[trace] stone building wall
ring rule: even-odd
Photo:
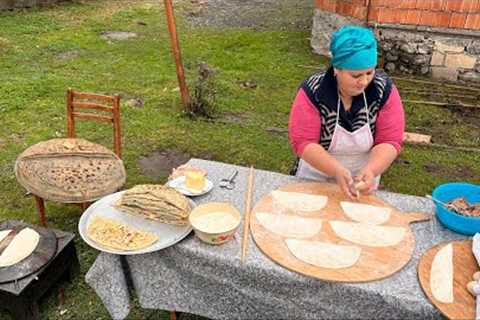
[[[480,82],[480,0],[342,0],[316,0],[317,7],[313,21],[311,44],[315,52],[324,55],[329,55],[328,49],[332,32],[341,26],[351,23],[369,26],[374,29],[379,45],[379,65],[387,70],[411,74],[431,75],[432,77],[455,81],[460,80]]]
[[[424,75],[429,74],[434,78],[440,79],[472,81],[480,83],[480,39],[476,40],[468,37],[452,36],[448,37],[436,34],[431,34],[419,32],[409,32],[394,30],[381,30],[379,38],[380,53],[383,58],[383,66],[388,71],[399,71],[403,73]]]
[[[49,5],[62,1],[66,1],[64,0],[0,0],[0,10],[9,10],[14,9],[27,8],[36,6]]]

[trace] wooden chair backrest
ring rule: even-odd
[[[75,118],[83,120],[94,120],[112,123],[113,125],[113,131],[114,151],[117,156],[121,158],[121,144],[120,121],[120,99],[118,95],[113,96],[109,96],[91,93],[80,92],[69,89],[67,91],[67,136],[70,138],[76,138],[75,125]],[[102,114],[90,112],[80,112],[76,109],[85,110],[96,110],[105,112],[106,114]],[[91,102],[91,100],[99,101],[97,102]]]

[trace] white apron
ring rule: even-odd
[[[347,169],[352,173],[352,177],[355,177],[358,173],[366,164],[370,155],[370,151],[373,146],[374,142],[373,136],[370,129],[369,120],[369,112],[365,94],[363,91],[364,106],[367,114],[367,123],[363,126],[353,132],[349,132],[339,125],[340,101],[340,97],[338,97],[337,108],[336,122],[332,139],[329,147],[328,152]],[[302,159],[300,159],[297,171],[296,176],[301,178],[322,181],[335,182],[335,177],[329,177],[322,172],[316,169]],[[376,188],[380,180],[380,176],[376,176]]]

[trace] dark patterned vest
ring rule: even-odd
[[[307,78],[300,86],[313,104],[319,110],[321,125],[321,129],[319,143],[326,150],[328,150],[333,137],[337,115],[338,90],[336,80],[333,74],[333,69],[332,67],[325,71],[321,71],[314,74]],[[376,123],[379,111],[383,108],[390,95],[392,86],[392,81],[383,71],[376,71],[374,78],[365,91],[369,114],[369,124],[372,132],[372,136],[375,137]],[[352,132],[362,127],[367,121],[367,116],[363,98],[363,95],[353,97],[351,109],[347,113],[341,104],[339,119],[339,124],[348,131]],[[295,175],[298,167],[299,158],[297,158],[291,171],[290,174]],[[312,121],[317,121],[313,118]]]
[[[314,105],[319,111],[321,118],[321,130],[319,142],[327,151],[330,145],[335,127],[337,112],[338,91],[335,77],[333,75],[333,67],[325,72],[319,72],[309,77],[302,83],[301,87]],[[383,72],[377,71],[372,81],[365,90],[369,113],[369,123],[372,134],[375,138],[375,130],[377,117],[379,112],[383,107],[388,99],[392,86],[392,80]],[[349,112],[345,112],[342,105],[340,109],[339,124],[348,131],[352,132],[362,127],[367,121],[366,109],[364,107],[364,102],[362,94],[353,98],[351,108]]]

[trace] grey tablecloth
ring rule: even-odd
[[[404,268],[387,279],[358,284],[332,283],[300,275],[278,265],[262,254],[250,236],[246,263],[242,265],[240,259],[241,233],[242,227],[238,230],[236,239],[220,246],[212,246],[201,242],[192,234],[175,246],[149,254],[122,257],[105,253],[100,254],[86,275],[86,281],[95,290],[114,319],[123,319],[129,314],[129,293],[126,279],[130,279],[142,307],[187,312],[215,319],[244,319],[263,318],[267,319],[362,318],[433,318],[442,316],[426,298],[417,280],[416,268],[421,255],[432,246],[442,241],[463,238],[440,226],[435,218],[428,222],[412,224],[416,239],[416,247],[411,260]],[[207,169],[209,179],[216,184],[211,193],[193,199],[197,204],[212,201],[223,201],[232,203],[243,212],[249,169],[217,162],[192,159],[189,164]],[[434,214],[433,204],[426,198],[377,191],[378,196],[402,211],[415,211]],[[265,194],[284,184],[299,182],[295,177],[259,170],[255,170],[253,204]],[[230,191],[217,187],[220,179],[229,175],[235,169],[239,170],[236,189]]]

